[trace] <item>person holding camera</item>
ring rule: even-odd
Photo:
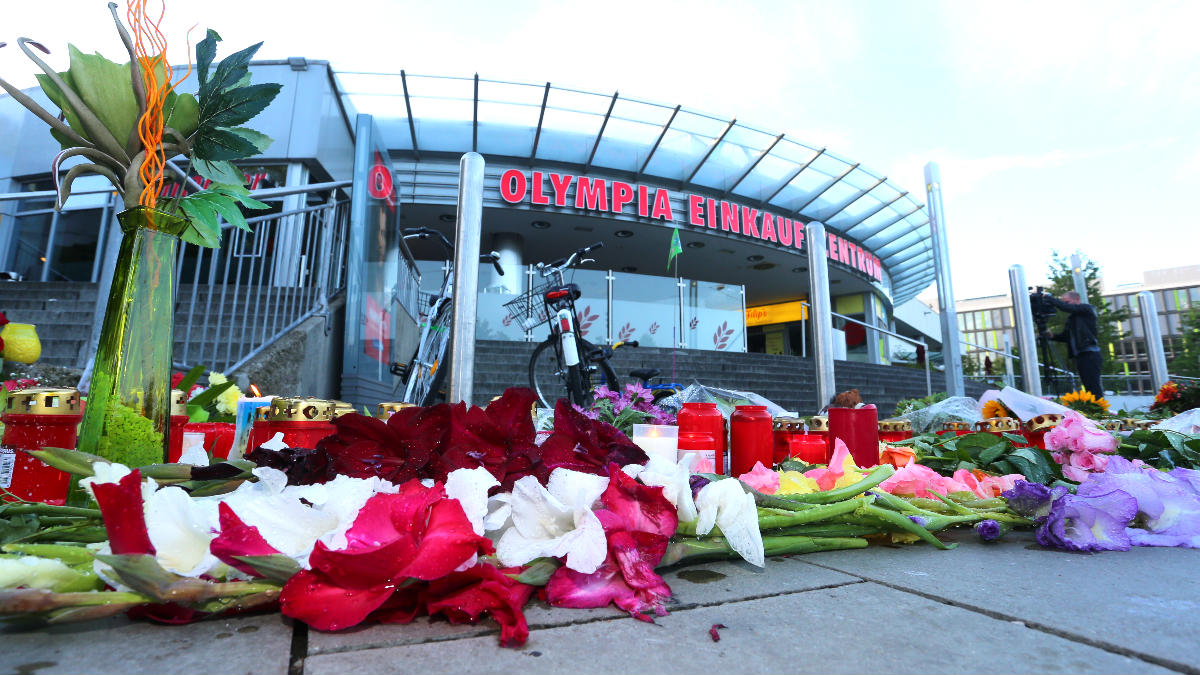
[[[1066,343],[1069,356],[1075,360],[1078,372],[1083,386],[1097,398],[1103,397],[1104,393],[1100,377],[1102,366],[1102,355],[1098,339],[1098,315],[1096,309],[1090,304],[1083,302],[1079,294],[1073,291],[1067,291],[1059,299],[1049,294],[1044,295],[1045,302],[1069,314],[1065,329],[1057,334],[1044,333],[1044,337]]]

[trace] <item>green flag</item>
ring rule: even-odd
[[[671,263],[682,251],[682,247],[677,228],[675,228],[672,235],[668,257],[668,270],[670,269]],[[678,269],[677,262],[676,264],[676,270]]]

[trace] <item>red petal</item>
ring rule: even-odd
[[[516,647],[524,645],[529,633],[522,609],[534,591],[533,587],[519,583],[491,565],[481,563],[463,572],[456,573],[430,583],[426,593],[426,609],[430,615],[441,613],[452,623],[473,623],[479,620],[484,613],[490,614],[501,626],[501,646]],[[510,571],[520,571],[515,567]]]
[[[146,527],[142,497],[140,472],[135,468],[131,473],[120,479],[118,483],[96,484],[92,486],[94,495],[101,512],[113,554],[154,554],[155,550],[149,539]]]
[[[485,410],[486,414],[496,426],[509,432],[509,437],[526,438],[533,439],[535,432],[531,411],[533,405],[538,399],[536,392],[528,388],[513,387],[506,390],[499,399],[490,403]]]
[[[619,570],[610,554],[604,563],[592,574],[584,574],[563,566],[552,574],[545,588],[546,600],[552,606],[583,609],[605,607],[619,599],[634,597],[634,590],[624,583]]]
[[[660,596],[664,599],[670,597],[670,590],[663,579],[654,571],[655,567],[665,554],[668,538],[644,532],[615,532],[609,535],[609,547],[626,583],[640,594],[650,599]]]
[[[357,590],[348,589],[333,583],[325,575],[312,571],[303,570],[291,578],[283,587],[280,596],[280,607],[283,615],[301,620],[317,630],[339,630],[359,624],[370,614],[384,604],[393,593],[395,588],[388,586],[379,586]]]
[[[678,517],[676,509],[662,494],[663,488],[643,486],[622,471],[614,464],[609,467],[610,482],[601,498],[607,509],[621,517],[627,523],[623,529],[644,532],[648,532],[668,537],[674,535],[678,525]]]
[[[210,543],[210,551],[220,560],[233,567],[256,577],[260,576],[252,566],[238,560],[233,556],[254,556],[279,554],[279,551],[266,542],[257,527],[246,525],[224,501],[218,505],[220,534]]]
[[[413,558],[400,572],[401,576],[427,580],[433,580],[451,573],[474,555],[493,553],[491,540],[476,534],[460,503],[456,500],[442,499],[433,505],[429,512],[428,522]]]

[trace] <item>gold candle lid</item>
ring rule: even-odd
[[[8,414],[60,415],[77,415],[81,413],[80,397],[79,390],[72,388],[31,388],[13,392],[8,394],[4,412]]]
[[[912,431],[912,423],[907,420],[891,419],[889,420],[882,420],[878,422],[878,430],[881,432],[889,432],[893,433],[900,432],[908,432]]]
[[[801,429],[803,425],[803,421],[796,417],[777,417],[773,419],[773,429],[777,431],[796,431]]]
[[[416,404],[404,402],[382,402],[377,405],[376,417],[382,419],[386,419],[399,410],[411,407],[416,407]]]
[[[186,395],[184,391],[177,389],[173,389],[171,393],[171,416],[184,416],[188,414],[186,409],[187,401]]]
[[[1133,424],[1134,429],[1139,430],[1147,430],[1151,428],[1160,422],[1160,420],[1136,420]]]
[[[332,418],[335,419],[345,415],[357,412],[353,405],[347,402],[334,400],[330,402],[333,407],[332,414]]]
[[[1019,420],[1009,417],[996,417],[983,420],[975,424],[976,428],[981,431],[996,432],[1014,432],[1020,430],[1020,424]]]
[[[1043,414],[1032,418],[1025,424],[1030,431],[1039,431],[1052,429],[1060,423],[1064,416],[1060,414]]]
[[[808,425],[810,431],[828,431],[828,416],[815,416],[810,419]]]
[[[942,428],[943,431],[960,431],[969,430],[971,426],[970,422],[960,421],[952,421],[943,423]]]
[[[1097,427],[1103,430],[1113,432],[1124,430],[1125,426],[1124,422],[1118,419],[1103,419],[1096,422]]]
[[[334,417],[334,403],[328,400],[308,397],[278,397],[273,399],[269,407],[259,409],[267,411],[262,419],[269,421],[311,421],[330,422]]]

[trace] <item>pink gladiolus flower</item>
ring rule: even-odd
[[[930,490],[945,494],[950,491],[946,485],[947,479],[928,467],[918,464],[912,463],[897,471],[877,487],[891,494],[900,495],[933,498]]]
[[[245,524],[227,503],[223,502],[218,504],[220,532],[210,544],[210,551],[221,561],[239,570],[256,577],[261,576],[250,565],[238,560],[234,556],[260,556],[280,554],[280,552],[269,544],[255,526]]]
[[[835,449],[827,467],[808,470],[804,475],[817,481],[820,491],[826,491],[835,488],[843,477],[855,466],[849,452],[848,448],[841,439],[835,439]],[[855,482],[859,478],[856,473]]]
[[[660,616],[667,614],[662,604],[672,595],[669,586],[654,570],[665,553],[669,538],[675,533],[678,523],[675,508],[662,496],[662,487],[647,487],[639,484],[614,465],[609,466],[610,484],[600,499],[607,509],[595,511],[604,528],[608,545],[608,553],[603,564],[592,574],[584,574],[564,566],[559,568],[551,577],[546,587],[546,599],[553,606],[576,608],[594,608],[607,606],[610,602],[640,620],[653,622],[652,614]]]
[[[738,479],[752,487],[759,492],[765,494],[775,494],[778,490],[780,486],[780,478],[778,473],[766,467],[760,462],[756,462],[752,470],[739,476]]]

